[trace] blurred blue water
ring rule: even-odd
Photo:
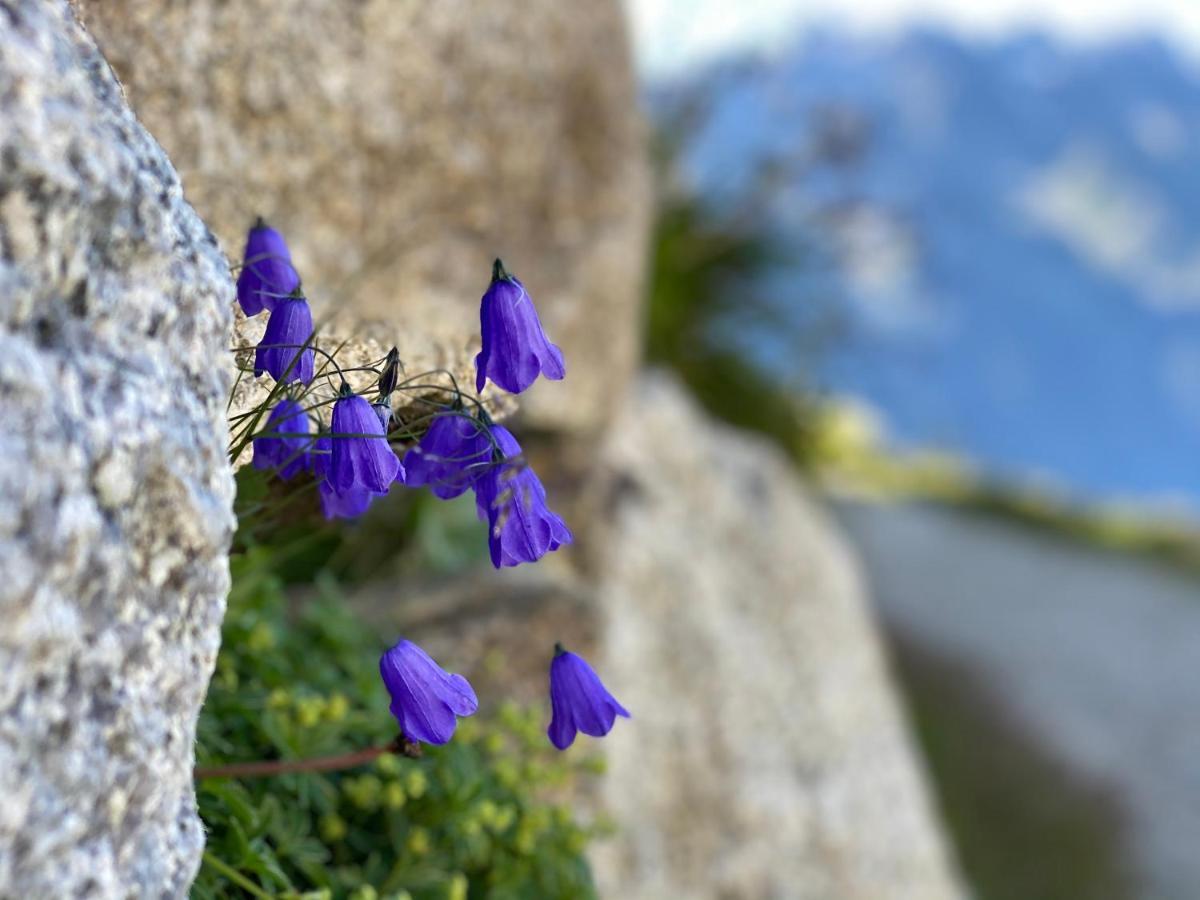
[[[965,455],[1000,477],[1042,475],[1087,496],[1179,497],[1200,508],[1200,75],[1151,38],[1085,50],[1032,34],[981,45],[922,30],[885,42],[825,31],[806,34],[781,58],[720,66],[653,90],[651,109],[663,113],[684,97],[706,99],[710,115],[687,143],[683,167],[703,190],[732,204],[749,191],[766,166],[782,162],[789,175],[761,199],[761,213],[799,245],[815,236],[827,247],[828,272],[814,274],[812,258],[772,277],[780,302],[799,317],[822,278],[849,323],[848,334],[827,349],[814,376],[831,390],[863,396],[883,414],[892,440],[899,445],[937,445]],[[832,112],[862,132],[862,158],[840,166],[811,166],[812,139]],[[790,355],[776,335],[762,334],[759,353],[774,365],[785,366]]]

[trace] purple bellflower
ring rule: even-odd
[[[573,535],[561,518],[547,507],[545,489],[532,469],[520,460],[521,448],[513,436],[502,426],[492,423],[490,431],[502,460],[489,469],[475,483],[477,506],[481,518],[486,518],[489,528],[489,547],[493,564],[497,568],[536,561],[547,553],[573,541]]]
[[[572,744],[578,731],[593,737],[602,737],[611,731],[617,715],[630,718],[630,714],[605,687],[589,664],[581,657],[564,649],[561,644],[557,643],[549,674],[552,717],[547,733],[550,740],[557,749],[564,750]]]
[[[351,494],[356,488],[379,494],[386,493],[394,482],[405,482],[405,469],[389,444],[379,417],[368,400],[352,393],[348,385],[344,383],[332,413],[332,442],[327,479],[333,489],[340,494]]]
[[[407,473],[407,485],[415,487],[428,485],[434,495],[443,500],[453,499],[466,491],[486,470],[491,458],[492,444],[484,425],[476,419],[460,411],[449,411],[437,415],[418,445],[409,450],[405,455],[403,463]]]
[[[339,518],[355,518],[363,514],[378,494],[360,487],[355,487],[345,492],[338,492],[328,480],[334,442],[328,434],[322,434],[315,443],[311,455],[311,463],[314,474],[318,481],[319,496],[324,517],[328,520]]]
[[[523,392],[542,374],[552,380],[560,380],[566,375],[561,349],[549,341],[544,332],[530,296],[520,281],[506,272],[498,258],[494,264],[492,282],[482,298],[480,315],[481,321],[482,349],[476,358],[477,390],[482,391],[487,378],[513,395]]]
[[[381,495],[356,487],[345,493],[338,492],[326,479],[319,483],[318,487],[323,516],[328,520],[339,518],[356,518],[366,512],[373,500]]]
[[[270,373],[275,380],[281,383],[300,381],[306,384],[311,383],[314,373],[314,351],[311,345],[313,326],[312,314],[306,299],[296,294],[279,299],[268,320],[264,335],[255,351],[255,373],[258,377],[265,371]]]
[[[287,480],[310,467],[312,460],[309,451],[312,445],[310,434],[309,418],[300,404],[292,399],[282,399],[273,409],[269,415],[264,433],[253,440],[253,464],[256,469],[275,469],[281,479]]]
[[[300,278],[292,264],[289,250],[281,233],[267,225],[260,217],[248,233],[242,268],[237,281],[237,297],[246,316],[255,316],[264,309],[273,310],[277,300],[289,294],[299,286]]]
[[[392,699],[390,709],[407,739],[432,744],[445,744],[451,739],[457,726],[457,718],[473,715],[477,711],[478,703],[474,690],[463,676],[446,672],[416,644],[403,639],[381,656],[380,673]]]

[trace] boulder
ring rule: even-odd
[[[672,379],[644,377],[613,427],[602,457],[612,472],[611,521],[595,586],[602,625],[598,669],[617,698],[634,714],[605,738],[610,770],[603,787],[604,804],[621,829],[596,855],[604,895],[627,898],[835,898],[843,900],[940,900],[961,894],[900,709],[854,559],[787,459],[769,444],[707,420]]]
[[[617,0],[583,4],[538,0],[403,2],[392,0],[247,0],[243,2],[140,0],[74,0],[120,78],[135,110],[179,168],[191,200],[234,261],[240,258],[247,226],[260,213],[286,233],[316,312],[352,314],[360,323],[345,329],[398,347],[410,373],[445,367],[462,377],[478,348],[479,300],[489,281],[493,256],[500,256],[531,290],[549,334],[567,353],[569,390],[542,383],[520,398],[528,416],[542,426],[595,432],[607,419],[637,363],[640,286],[649,208],[648,178],[636,92],[621,7]]]
[[[5,0],[0,9],[0,320],[0,592],[0,897],[14,898],[183,896],[197,869],[204,840],[192,786],[194,727],[215,660],[228,582],[233,486],[226,450],[225,404],[231,384],[222,349],[228,344],[233,283],[216,241],[186,201],[171,162],[133,116],[109,67],[62,0]]]

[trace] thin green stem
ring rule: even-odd
[[[246,891],[256,897],[266,900],[276,900],[275,895],[267,892],[233,868],[219,859],[209,851],[204,851],[203,856],[204,862]]]

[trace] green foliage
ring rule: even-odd
[[[594,770],[596,761],[557,753],[544,737],[543,710],[504,707],[492,719],[463,719],[454,741],[415,760],[388,755],[355,770],[240,779],[206,779],[198,784],[199,810],[208,830],[208,848],[192,896],[201,900],[244,897],[463,900],[467,898],[581,898],[595,895],[583,850],[597,828],[581,826],[561,800],[583,769]],[[316,598],[290,604],[280,569],[294,564],[264,548],[252,547],[233,559],[233,588],[223,632],[223,646],[199,725],[198,766],[259,759],[295,759],[349,752],[389,742],[397,734],[377,667],[384,636],[372,633],[345,610],[330,576],[318,575]]]
[[[786,336],[791,358],[799,358],[827,327],[814,315],[806,330],[792,323],[762,287],[774,266],[795,264],[796,248],[786,251],[756,215],[722,210],[699,195],[670,185],[675,143],[664,137],[660,183],[668,186],[660,193],[654,233],[645,328],[646,360],[673,369],[711,414],[738,427],[759,432],[773,439],[800,463],[808,461],[815,405],[800,384],[787,380],[786,370],[769,369],[753,346],[754,335]]]
[[[342,585],[416,573],[441,574],[456,572],[488,559],[486,526],[479,521],[473,497],[469,494],[451,501],[442,501],[425,491],[393,491],[388,497],[375,503],[359,520],[326,522],[321,515],[316,485],[310,481],[281,482],[267,473],[245,465],[237,474],[237,497],[235,509],[239,523],[234,553],[255,551],[261,561],[264,547],[270,547],[270,569],[289,584],[307,585],[320,575],[334,575]]]

